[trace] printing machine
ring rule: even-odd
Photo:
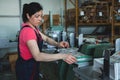
[[[104,53],[104,57],[99,59],[98,57],[97,59],[97,60],[96,60],[95,61],[94,65],[83,67],[74,67],[73,70],[75,73],[75,75],[78,79],[83,80],[118,80],[118,77],[117,79],[113,78],[114,77],[116,76],[113,76],[114,70],[113,69],[115,68],[111,68],[110,63],[111,50],[105,50]],[[99,61],[98,60],[97,62],[98,59]]]

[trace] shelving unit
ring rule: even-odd
[[[66,9],[68,8],[64,9],[67,10],[66,15],[67,13],[66,17],[67,16],[66,18],[67,26],[70,25],[75,25],[75,28],[76,36],[78,36],[78,29],[80,25],[80,27],[83,26],[90,26],[90,25],[98,27],[96,26],[102,26],[106,25],[104,26],[109,27],[109,25],[111,30],[111,25],[110,18],[112,13],[110,13],[110,3],[111,1],[104,0],[100,1],[95,1],[95,2],[88,5],[82,5],[80,8],[79,4],[79,0],[74,0],[76,1],[70,0],[68,1],[73,2],[71,3],[76,5],[73,5],[76,7],[72,9]],[[65,6],[67,6],[67,3],[66,4]],[[67,2],[67,0],[65,0],[66,2]]]
[[[111,14],[112,16],[112,30],[111,37],[111,41],[113,41],[117,38],[120,37],[120,0],[112,0]]]

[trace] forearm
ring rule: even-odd
[[[38,57],[37,55],[38,59],[38,60],[35,61],[42,61],[47,62],[52,61],[61,60],[61,59],[68,63],[69,64],[75,63],[77,61],[75,57],[69,54],[61,54],[63,53],[59,54],[61,53],[57,54],[50,54],[44,53],[40,53]]]
[[[52,45],[59,47],[59,43],[55,41],[55,40],[48,37],[46,41],[47,42]]]
[[[66,57],[62,54],[53,54],[43,53],[41,52],[37,57],[36,55],[36,59],[35,57],[36,61],[43,61],[47,62],[50,61],[54,61],[62,59],[64,59]]]
[[[44,41],[50,44],[55,46],[60,47],[58,42],[57,42],[53,39],[45,35],[40,32],[40,34],[41,34]]]

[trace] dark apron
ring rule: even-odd
[[[17,80],[39,80],[39,64],[41,64],[33,59],[33,58],[28,60],[24,60],[20,55],[19,42],[19,36],[18,39],[18,58],[16,62],[16,76]],[[35,31],[37,38],[37,39],[38,46],[41,52],[42,49],[43,39],[42,41],[41,36],[41,35]],[[28,24],[27,26],[23,26],[20,31],[25,27],[29,27]]]

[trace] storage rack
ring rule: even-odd
[[[67,0],[65,0],[65,4],[66,2],[65,7],[66,12],[67,16],[66,14],[66,19],[65,19],[67,23],[66,26],[67,27],[69,25],[75,25],[75,28],[76,36],[78,36],[78,27],[81,26],[85,26],[90,25],[97,26],[101,25],[100,26],[108,25],[106,26],[111,26],[110,19],[110,13],[111,15],[110,11],[110,8],[109,1],[97,1],[93,4],[95,5],[91,5],[80,7],[79,6],[79,0],[74,0],[76,1],[68,0],[71,2],[73,3],[71,4],[75,3],[74,6],[75,4],[75,8],[71,9],[67,9],[67,2],[66,4]],[[81,14],[83,10],[84,14],[85,15],[78,15]]]
[[[79,22],[81,24],[88,23],[88,24],[92,23],[96,24],[100,23],[102,24],[106,23],[104,24],[109,23],[109,6],[108,2],[107,2],[101,1],[103,2],[96,2],[89,4],[91,5],[87,5],[80,7],[79,11],[80,9],[79,13],[80,11]]]
[[[111,14],[112,16],[111,15],[112,19],[111,21],[112,25],[112,30],[111,37],[111,41],[113,41],[117,38],[120,37],[120,18],[119,20],[120,16],[120,0],[112,0]]]

